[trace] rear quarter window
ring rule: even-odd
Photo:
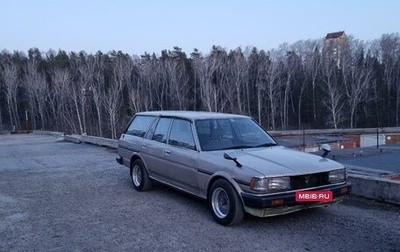
[[[137,115],[139,116],[135,116],[125,133],[126,134],[141,137],[143,138],[150,127],[154,121],[156,117],[154,116],[145,116]]]

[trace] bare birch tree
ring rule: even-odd
[[[130,103],[131,109],[135,112],[145,110],[145,111],[157,109],[154,105],[154,100],[153,96],[154,94],[153,90],[152,75],[155,68],[154,64],[151,59],[149,55],[144,55],[138,63],[138,68],[139,74],[137,82],[138,82],[138,89],[130,89],[129,94]]]
[[[105,109],[109,117],[110,128],[111,132],[111,138],[116,140],[117,136],[117,124],[119,120],[120,116],[120,110],[123,103],[123,99],[122,95],[124,87],[131,82],[131,77],[134,66],[132,61],[128,55],[122,55],[118,54],[113,60],[113,73],[111,82],[109,86],[106,90],[106,97],[104,101]]]
[[[212,84],[211,79],[212,81],[212,66],[209,65],[209,61],[201,56],[192,59],[192,67],[198,82],[199,82],[200,96],[203,106],[208,111],[214,111],[217,103],[217,92],[216,88]]]
[[[265,98],[265,87],[267,67],[269,63],[269,59],[264,50],[258,53],[254,47],[252,53],[249,58],[249,74],[251,81],[254,80],[255,95],[257,100],[256,108],[257,116],[258,123],[262,125],[263,123],[263,115],[265,110],[264,106],[265,101],[264,96]],[[251,101],[249,96],[248,102],[250,106]],[[267,113],[267,122],[269,118]]]
[[[291,91],[292,97],[296,97],[293,99],[293,105],[298,107],[293,109],[295,115],[297,115],[298,129],[302,129],[302,122],[303,114],[302,116],[303,108],[303,101],[304,91],[307,85],[307,83],[312,77],[309,71],[311,69],[306,69],[306,62],[310,60],[314,48],[310,47],[309,42],[299,41],[291,45],[292,52],[290,57],[292,57],[291,61],[291,65],[294,70],[293,79],[294,83],[292,86]]]
[[[363,43],[359,41],[353,40],[351,43],[353,44],[349,57],[349,64],[342,66],[341,71],[342,69],[345,91],[350,110],[350,129],[357,125],[355,119],[358,107],[361,102],[367,102],[370,97],[368,98],[371,81],[373,74],[373,69],[370,61],[367,61],[364,54],[364,47]]]
[[[53,86],[51,98],[49,101],[56,118],[63,125],[68,125],[71,130],[75,133],[79,132],[78,131],[75,125],[75,113],[71,106],[71,101],[75,99],[73,99],[70,94],[71,90],[72,76],[67,68],[58,67],[54,69],[53,76]],[[66,130],[65,126],[62,130]]]
[[[189,76],[187,75],[184,63],[177,59],[169,59],[164,62],[167,73],[166,75],[168,79],[167,83],[169,83],[170,96],[172,101],[178,105],[176,106],[170,106],[174,109],[184,110],[188,108],[190,103],[188,100],[189,92],[190,92],[189,85]]]
[[[75,112],[79,127],[79,134],[86,134],[86,125],[85,106],[84,104],[86,100],[86,81],[88,78],[86,71],[85,61],[87,55],[82,51],[79,55],[71,54],[70,59],[70,68],[73,80],[69,92],[72,102],[73,109]]]
[[[203,61],[205,64],[205,68],[202,70],[206,72],[205,78],[200,81],[200,87],[201,97],[202,101],[206,103],[206,105],[210,111],[217,112],[224,112],[228,99],[226,93],[221,90],[226,87],[227,77],[227,73],[224,67],[226,60],[227,55],[225,50],[220,47],[214,46],[210,55]],[[233,96],[229,96],[231,99]],[[231,100],[232,104],[233,103],[232,99]]]
[[[20,125],[20,121],[18,115],[18,103],[17,99],[18,83],[18,66],[13,62],[11,61],[3,66],[3,78],[4,82],[6,99],[7,103],[10,125],[13,130],[19,130],[21,129]]]
[[[277,111],[279,106],[279,102],[280,90],[279,80],[283,72],[283,66],[280,52],[271,49],[270,54],[271,62],[267,65],[266,80],[266,84],[265,88],[269,103],[270,111],[271,117],[270,115],[271,121],[270,126],[272,130],[276,130],[276,123]]]
[[[327,124],[328,126],[332,126],[337,130],[339,124],[343,122],[344,118],[344,104],[342,100],[343,99],[343,95],[338,84],[337,78],[337,74],[336,63],[330,60],[324,65],[323,71],[323,75],[324,89],[327,96],[327,99],[323,101],[324,106],[325,105],[329,112]]]
[[[48,86],[45,75],[40,69],[38,60],[36,58],[32,58],[26,63],[25,76],[25,82],[26,86],[25,87],[28,92],[28,95],[30,103],[31,116],[33,123],[33,128],[38,130],[36,120],[36,114],[38,114],[40,119],[40,129],[45,129],[45,118],[44,118],[46,110],[47,98],[46,100],[48,90]]]
[[[248,78],[248,63],[241,49],[237,48],[236,50],[230,52],[229,56],[229,75],[227,83],[228,86],[223,90],[227,91],[228,90],[232,92],[227,92],[227,96],[235,96],[230,98],[231,104],[231,112],[235,112],[238,113],[243,114],[245,110],[245,105],[246,89],[246,85]],[[233,85],[233,87],[230,86]]]
[[[106,81],[105,83],[106,68],[104,60],[104,56],[99,53],[94,57],[93,68],[93,81],[91,86],[91,90],[92,96],[96,111],[97,117],[97,125],[98,135],[103,138],[103,132],[102,127],[103,121],[102,114],[102,110],[105,97],[105,91]]]

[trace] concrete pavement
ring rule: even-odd
[[[59,136],[15,135],[0,136],[0,251],[14,252],[25,251],[182,251],[310,251],[318,252],[377,251],[400,251],[400,227],[398,223],[400,216],[400,206],[367,200],[351,195],[346,196],[342,202],[325,208],[311,209],[287,215],[267,218],[246,217],[240,225],[229,227],[224,227],[215,223],[205,202],[157,183],[149,192],[138,192],[134,190],[129,175],[129,170],[115,162],[116,150],[82,143],[78,144],[63,141]]]

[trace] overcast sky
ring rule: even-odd
[[[284,42],[291,43],[301,40],[323,38],[328,32],[343,31],[361,40],[371,40],[380,38],[382,34],[400,32],[400,0],[394,0],[271,0],[118,0],[0,0],[0,49],[26,51],[30,48],[36,47],[43,51],[63,49],[67,51],[106,52],[113,50],[120,50],[126,53],[140,55],[146,52],[160,54],[161,50],[179,46],[188,54],[196,48],[206,55],[214,44],[230,50],[239,47],[255,46],[259,49],[269,50],[277,47]]]

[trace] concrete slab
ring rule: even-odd
[[[358,174],[351,174],[347,179],[352,183],[353,187],[352,190],[352,194],[375,200],[387,202],[396,204],[400,204],[400,180],[396,180],[390,179],[383,177],[369,176]]]

